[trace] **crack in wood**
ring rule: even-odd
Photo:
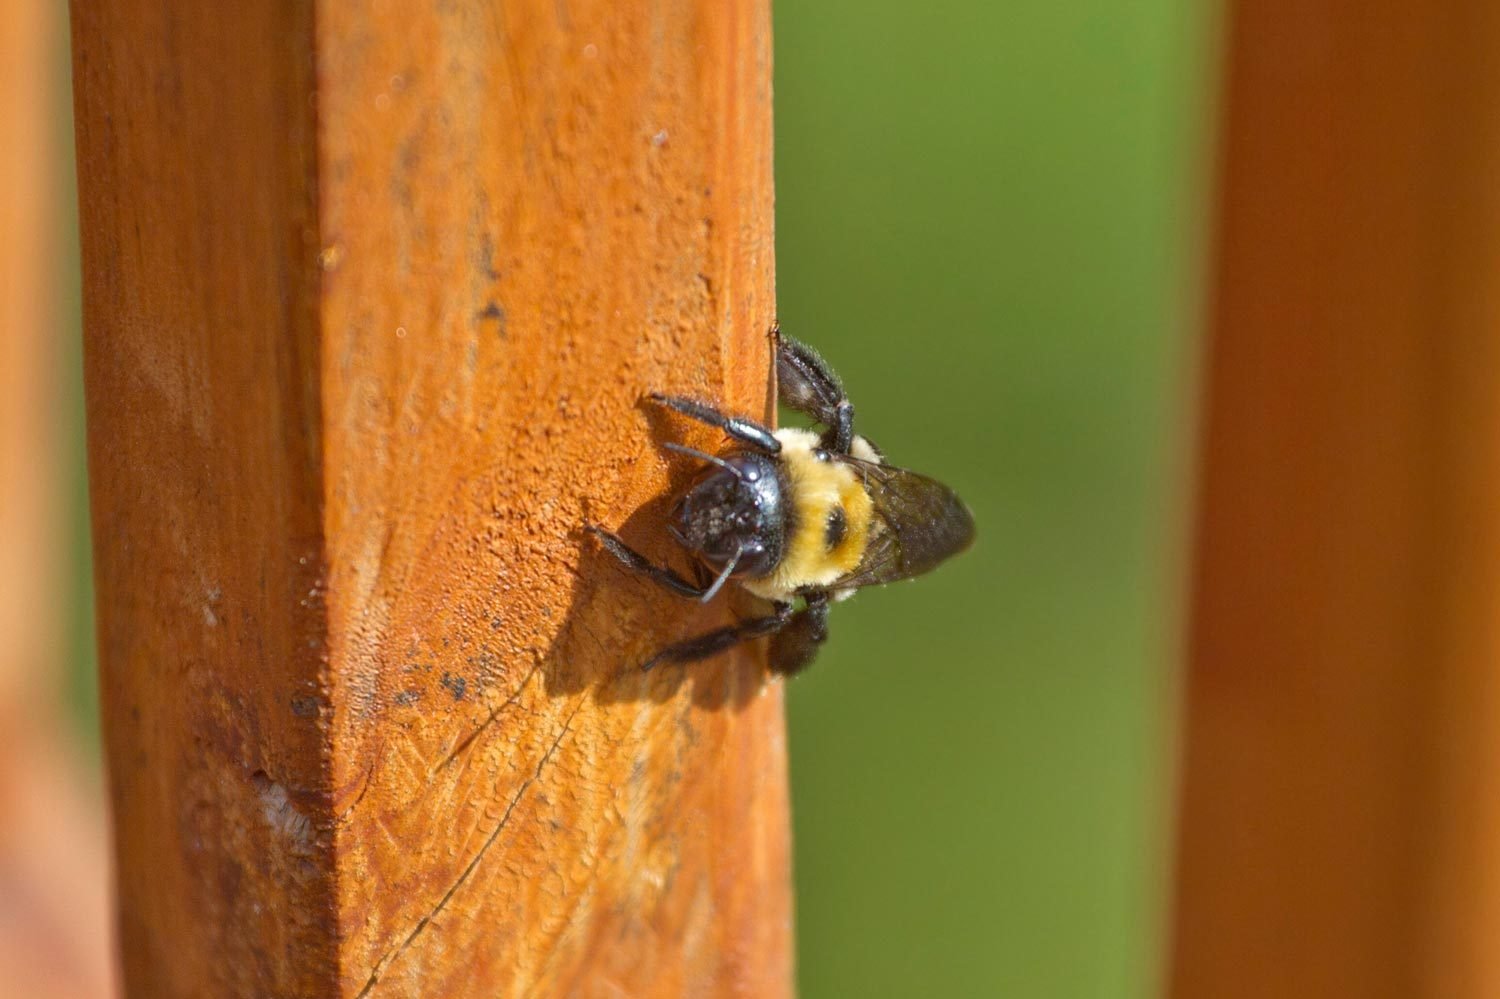
[[[476,727],[474,731],[457,744],[438,766],[430,769],[429,776],[450,765],[456,757],[465,751],[497,718],[505,709],[515,704],[531,680],[540,669],[540,664],[533,667],[513,694],[490,712],[487,718]]]
[[[375,962],[368,980],[357,996],[366,997],[378,983],[382,975],[416,940],[462,886],[467,882],[508,824],[514,810],[529,788],[537,781],[569,731],[573,720],[583,704],[582,698],[569,714],[556,738],[538,763],[532,775],[526,779],[511,799],[496,827],[454,882],[428,913],[421,918],[402,942]]]
[[[373,760],[366,770],[359,790],[354,800],[342,811],[336,815],[334,821],[335,825],[341,825],[345,824],[368,792],[375,769],[376,764]],[[384,746],[383,740],[381,746],[375,755],[377,759],[381,756]]]

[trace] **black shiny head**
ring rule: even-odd
[[[676,539],[717,573],[733,562],[732,576],[759,577],[772,571],[782,558],[788,511],[776,458],[743,452],[716,459],[698,476],[681,497],[673,510],[670,529]]]

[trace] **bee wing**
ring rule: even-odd
[[[849,457],[839,459],[855,467],[862,476],[880,524],[858,567],[834,584],[838,588],[874,585],[909,578],[926,572],[948,558],[968,548],[974,537],[973,515],[954,492],[942,483],[908,470]]]

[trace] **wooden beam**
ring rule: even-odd
[[[1500,9],[1481,0],[1363,4],[1278,0],[1232,4],[1200,521],[1182,788],[1173,990],[1177,996],[1492,996],[1500,986],[1500,678],[1500,187]]]
[[[127,987],[142,994],[474,995],[675,992],[777,995],[790,991],[789,863],[781,696],[752,651],[686,670],[634,670],[657,646],[724,618],[724,610],[696,612],[611,568],[579,535],[586,520],[615,525],[666,554],[655,498],[681,477],[654,446],[662,431],[712,446],[712,434],[651,421],[636,401],[655,387],[700,394],[770,417],[768,327],[773,317],[768,7],[762,2],[547,2],[154,4],[106,0],[74,7],[91,460],[107,743],[116,820]]]

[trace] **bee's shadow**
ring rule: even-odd
[[[597,702],[649,701],[662,704],[676,696],[683,683],[692,683],[692,702],[701,708],[745,707],[767,681],[752,643],[695,663],[662,663],[647,671],[640,668],[664,647],[732,622],[731,608],[751,599],[731,587],[707,606],[669,591],[620,564],[581,523],[569,537],[578,547],[578,565],[570,606],[543,661],[546,690],[550,696],[567,696],[592,689]],[[699,467],[690,460],[673,460],[670,488],[637,509],[621,525],[600,524],[618,534],[631,548],[691,579],[690,558],[665,529],[673,502]],[[649,407],[656,439],[675,439],[680,428],[663,418],[656,407]],[[739,605],[740,616],[754,611]]]

